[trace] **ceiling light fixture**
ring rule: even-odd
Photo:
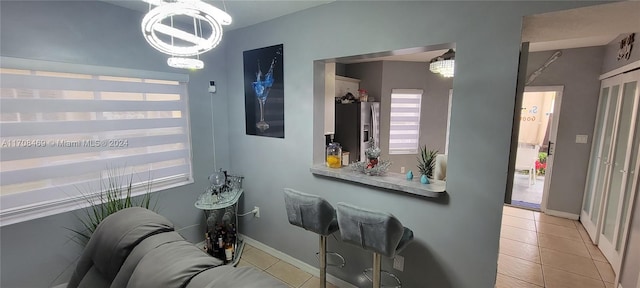
[[[444,77],[448,78],[454,76],[455,60],[455,52],[453,49],[449,49],[447,52],[440,56],[434,58],[430,60],[429,69],[431,72],[440,74]]]
[[[223,33],[222,25],[229,25],[232,20],[231,16],[225,12],[200,0],[142,0],[152,5],[158,5],[146,14],[141,23],[142,32],[146,41],[154,48],[163,53],[174,56],[168,60],[168,64],[173,67],[192,69],[202,69],[204,66],[203,62],[197,59],[185,58],[184,57],[197,56],[214,48],[220,43]],[[185,16],[193,18],[193,33],[188,32],[174,27],[173,16]],[[202,27],[202,22],[209,26],[211,33],[208,37],[204,37]],[[188,45],[176,45],[174,39],[178,39]],[[161,37],[166,38],[170,36],[171,42],[162,41]],[[167,19],[171,20],[169,25],[162,23]]]
[[[185,69],[200,69],[204,68],[204,62],[198,59],[189,58],[173,57],[172,57],[167,60],[167,64],[171,67]]]

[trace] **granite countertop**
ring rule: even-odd
[[[312,174],[344,180],[387,189],[394,190],[427,197],[438,197],[445,192],[445,181],[437,180],[429,180],[432,182],[428,184],[421,184],[419,178],[414,177],[413,180],[407,180],[405,175],[400,173],[388,172],[382,176],[371,176],[345,168],[330,168],[323,164],[318,164],[309,168]]]

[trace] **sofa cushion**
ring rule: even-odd
[[[95,269],[94,273],[99,273],[105,281],[111,282],[116,276],[125,260],[133,248],[144,239],[149,236],[174,230],[173,224],[164,217],[144,208],[136,207],[121,210],[105,218],[98,226],[92,235],[79,260],[73,275],[69,282],[68,287],[94,287],[89,280],[81,281],[91,269]]]
[[[126,286],[128,288],[185,287],[186,283],[197,274],[207,269],[218,266],[222,263],[217,259],[213,258],[192,244],[186,241],[178,241],[163,244],[147,252],[137,264]]]
[[[111,285],[114,288],[126,287],[136,267],[145,255],[150,251],[164,244],[179,241],[184,241],[184,239],[181,235],[174,231],[173,232],[169,232],[158,234],[148,237],[139,243],[131,252],[123,264]]]
[[[223,266],[204,271],[195,276],[188,284],[185,288],[287,288],[287,285],[265,273],[252,267],[241,267]]]

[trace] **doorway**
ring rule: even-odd
[[[511,196],[511,205],[518,207],[539,211],[546,207],[546,198],[550,185],[554,154],[553,150],[556,138],[563,86],[527,86],[523,95],[520,117],[520,125],[518,137],[518,144],[516,152],[515,170],[512,175],[513,181]]]

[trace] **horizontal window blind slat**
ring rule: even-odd
[[[415,99],[399,98],[392,98],[392,102],[391,107],[393,107],[395,103],[396,104],[418,104],[422,101],[421,100],[420,98]]]
[[[3,137],[9,137],[42,135],[61,134],[86,133],[95,133],[103,131],[131,130],[134,129],[148,129],[185,126],[186,119],[180,118],[170,118],[168,119],[138,119],[114,120],[69,121],[39,122],[4,123],[0,123],[0,127]]]
[[[419,117],[409,116],[390,116],[390,120],[392,123],[395,122],[408,122],[419,123]]]
[[[189,149],[164,152],[152,153],[122,157],[104,158],[74,163],[56,165],[44,166],[28,169],[9,171],[4,171],[0,172],[0,179],[2,179],[2,185],[10,185],[19,183],[30,182],[42,179],[63,177],[67,177],[71,175],[78,174],[87,173],[91,171],[103,171],[105,167],[122,166],[132,166],[175,159],[185,158],[189,158]]]
[[[394,106],[391,113],[419,113],[420,111],[420,109],[418,108],[406,108],[400,107],[402,108],[395,108]]]
[[[53,77],[30,75],[24,75],[2,74],[2,80],[0,83],[0,87],[5,88],[31,89],[48,90],[95,91],[119,92],[136,93],[168,93],[177,94],[181,93],[183,88],[179,85],[172,85],[152,83],[143,83],[129,82],[113,81],[93,79],[78,79],[57,77]]]
[[[76,100],[54,99],[5,99],[0,99],[0,113],[33,113],[44,112],[48,113],[59,112],[106,112],[129,111],[183,111],[185,104],[183,101],[125,101],[103,100]]]
[[[100,184],[102,180],[93,180],[89,181],[84,181],[66,184],[53,187],[48,187],[17,194],[3,195],[2,197],[13,205],[7,205],[5,201],[0,202],[0,207],[3,211],[0,214],[8,212],[15,209],[20,209],[26,206],[38,205],[47,202],[72,198],[85,198],[88,194],[99,191]],[[189,165],[180,165],[182,166],[168,167],[151,171],[152,178],[157,180],[151,182],[151,190],[156,185],[166,185],[172,182],[181,182],[189,179]],[[135,179],[145,179],[149,178],[149,171],[133,173],[134,182],[146,187],[146,184],[141,183]],[[32,199],[38,199],[39,201],[34,203]],[[127,174],[123,177],[129,177],[131,174]],[[141,189],[146,191],[146,188]]]
[[[2,153],[2,161],[9,161],[47,157],[106,151],[123,150],[127,149],[168,144],[183,143],[187,146],[188,138],[187,134],[175,134],[171,135],[164,135],[140,137],[132,137],[119,139],[115,139],[104,137],[97,137],[99,142],[89,139],[85,143],[85,140],[60,139],[44,140],[46,147],[15,147],[1,148],[0,153]],[[106,141],[107,145],[103,147],[102,145],[95,145],[103,142],[101,141]]]
[[[135,69],[115,67],[89,65],[72,63],[67,63],[39,60],[1,56],[0,61],[2,68],[8,68],[26,70],[32,70],[37,66],[37,70],[67,73],[75,73],[96,75],[143,78],[147,79],[168,80],[172,81],[189,82],[189,74],[185,74]]]

